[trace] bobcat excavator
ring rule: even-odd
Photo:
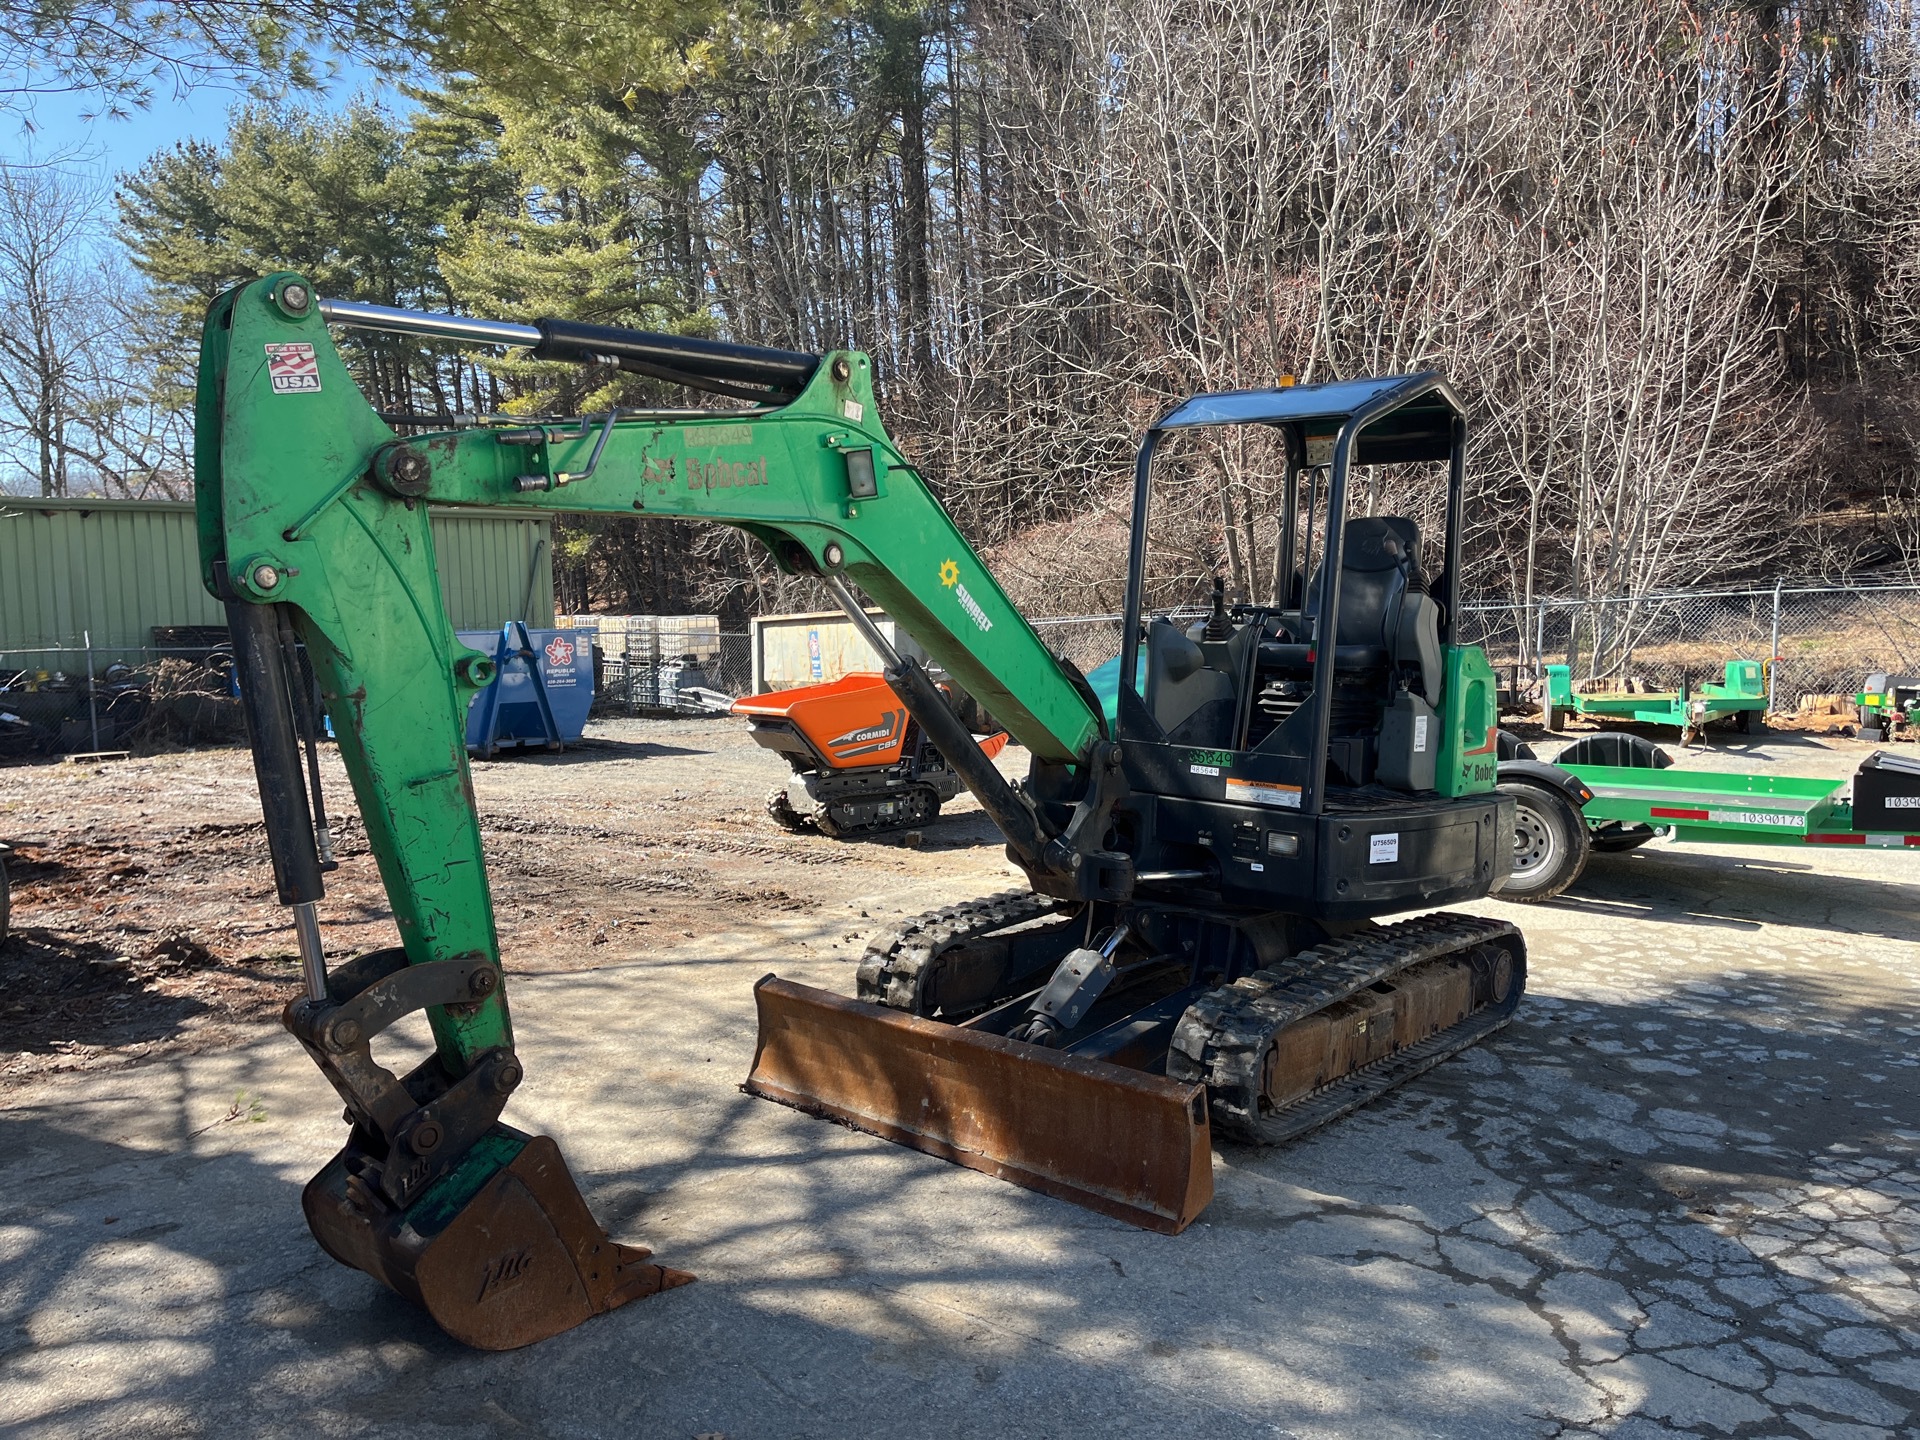
[[[1508,1020],[1524,988],[1525,946],[1511,925],[1452,912],[1374,923],[1488,895],[1513,863],[1513,802],[1495,791],[1496,693],[1485,657],[1453,639],[1467,434],[1460,403],[1435,373],[1191,398],[1154,424],[1138,453],[1123,645],[1112,721],[1078,670],[1047,652],[883,429],[863,354],[797,354],[554,320],[523,326],[324,301],[299,274],[278,273],[228,291],[209,311],[198,377],[196,470],[204,581],[226,603],[279,897],[290,907],[306,984],[283,1018],[346,1103],[347,1141],[302,1195],[308,1223],[325,1250],[421,1303],[450,1335],[484,1349],[524,1345],[691,1278],[611,1240],[591,1216],[555,1144],[500,1120],[521,1078],[462,733],[469,696],[492,678],[492,660],[458,641],[442,611],[427,506],[503,506],[715,520],[744,528],[788,570],[818,576],[879,656],[900,703],[996,822],[1028,888],[909,920],[870,947],[851,998],[767,976],[756,988],[760,1037],[747,1089],[1135,1223],[1177,1233],[1209,1202],[1212,1129],[1255,1142],[1298,1136],[1409,1079]],[[1276,575],[1297,577],[1267,603],[1226,606],[1187,630],[1147,612],[1148,526],[1155,453],[1190,429],[1268,426],[1286,453]],[[747,402],[741,410],[614,411],[584,418],[498,417],[442,433],[398,435],[358,392],[331,340],[328,321],[622,369]],[[321,922],[324,835],[309,662],[400,931],[400,946],[346,959],[327,956]],[[1416,462],[1445,467],[1437,587],[1411,520],[1346,516],[1356,466]],[[1024,783],[1004,780],[916,660],[901,656],[866,619],[857,584],[1032,755]],[[425,1010],[435,1050],[405,1076],[377,1064],[369,1044],[403,1015]]]

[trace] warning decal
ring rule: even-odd
[[[1301,787],[1282,783],[1250,780],[1227,776],[1225,782],[1226,800],[1285,808],[1300,809],[1301,803]],[[1200,767],[1191,767],[1197,772]]]
[[[293,393],[316,392],[322,390],[314,345],[304,342],[283,342],[265,344],[272,390],[276,393]]]

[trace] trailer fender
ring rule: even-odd
[[[1563,793],[1576,807],[1582,808],[1593,796],[1593,791],[1574,774],[1554,764],[1530,758],[1499,761],[1497,768],[1497,781],[1521,780],[1544,786]]]

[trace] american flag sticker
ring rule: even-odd
[[[318,392],[322,389],[315,350],[311,343],[299,342],[265,344],[272,390],[276,393]]]

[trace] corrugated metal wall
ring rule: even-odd
[[[0,499],[0,651],[76,646],[89,631],[96,650],[138,649],[150,645],[152,626],[223,625],[223,612],[201,585],[193,506],[185,503],[136,501]],[[550,518],[537,512],[491,510],[483,512],[433,512],[433,529],[445,604],[455,628],[490,628],[520,615],[534,566],[532,619],[545,625],[553,614]]]

